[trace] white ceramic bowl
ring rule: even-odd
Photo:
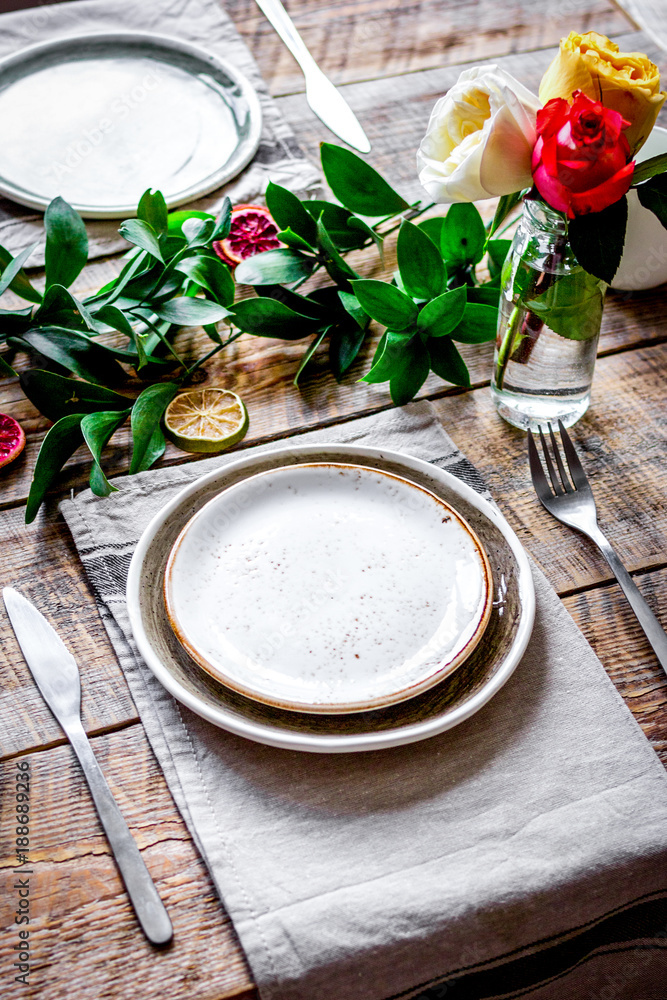
[[[613,289],[621,291],[635,291],[653,288],[667,282],[667,231],[652,212],[642,206],[635,190],[631,189],[628,193],[628,206],[629,210],[624,253],[618,270],[611,285]],[[667,152],[667,129],[655,127],[637,156],[637,161],[642,162],[654,156]]]

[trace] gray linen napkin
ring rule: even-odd
[[[543,1000],[567,997],[663,998],[667,966],[667,775],[602,667],[545,578],[536,568],[537,618],[529,648],[511,680],[480,713],[453,730],[414,745],[354,755],[318,755],[267,748],[219,730],[173,701],[140,660],[129,629],[123,586],[130,555],[148,519],[180,489],[204,473],[237,457],[230,455],[115,480],[121,492],[101,501],[87,491],[60,505],[98,597],[101,612],[149,738],[176,801],[204,857],[238,933],[263,1000],[382,1000],[393,996],[441,998],[533,995]],[[429,403],[418,403],[296,438],[298,442],[333,441],[385,447],[430,460],[483,491],[482,480],[445,433]]]
[[[224,187],[184,207],[215,213],[219,208],[226,193],[236,203],[252,203],[262,196],[269,179],[303,196],[319,189],[321,176],[300,150],[293,133],[270,96],[251,53],[232,22],[217,0],[77,0],[69,2],[33,8],[0,15],[0,59],[30,45],[72,35],[107,31],[132,30],[168,35],[203,46],[227,60],[245,74],[258,92],[263,114],[263,129],[260,145],[254,158],[239,176]],[[43,214],[0,197],[0,243],[15,254],[43,237]],[[89,256],[98,257],[127,248],[127,243],[117,233],[119,221],[88,220],[86,226],[89,236]],[[43,247],[38,247],[30,257],[30,267],[44,264]]]

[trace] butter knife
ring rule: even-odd
[[[293,22],[287,13],[280,0],[256,0],[258,5],[298,63],[304,74],[306,86],[306,98],[311,109],[332,132],[349,145],[364,153],[369,153],[371,145],[364,131],[350,107],[337,89],[320,69],[300,36]]]
[[[96,759],[80,719],[81,688],[79,671],[75,660],[53,628],[33,605],[13,588],[7,587],[2,590],[5,607],[24,656],[39,690],[51,711],[64,730],[80,763],[89,786],[97,812],[105,831],[139,922],[148,940],[155,945],[165,945],[173,936],[171,921],[138,849]]]

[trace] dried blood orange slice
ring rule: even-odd
[[[25,434],[21,426],[15,419],[8,415],[0,413],[0,468],[14,460],[22,451],[26,442]]]
[[[226,239],[213,242],[212,246],[217,255],[229,266],[234,267],[242,261],[264,251],[280,248],[285,245],[278,239],[278,228],[266,207],[255,205],[241,204],[232,209],[230,233]]]

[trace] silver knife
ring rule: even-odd
[[[313,111],[330,130],[349,145],[364,153],[369,153],[371,145],[363,129],[348,104],[339,92],[318,66],[299,34],[294,24],[279,0],[256,0],[258,5],[301,67],[305,77],[307,101]]]
[[[79,672],[75,660],[53,628],[33,605],[13,588],[7,587],[3,589],[4,603],[19,644],[39,690],[48,706],[68,737],[87,779],[97,812],[104,828],[139,922],[148,940],[155,945],[165,944],[174,936],[170,919],[138,849],[96,759],[80,719],[81,686]]]

